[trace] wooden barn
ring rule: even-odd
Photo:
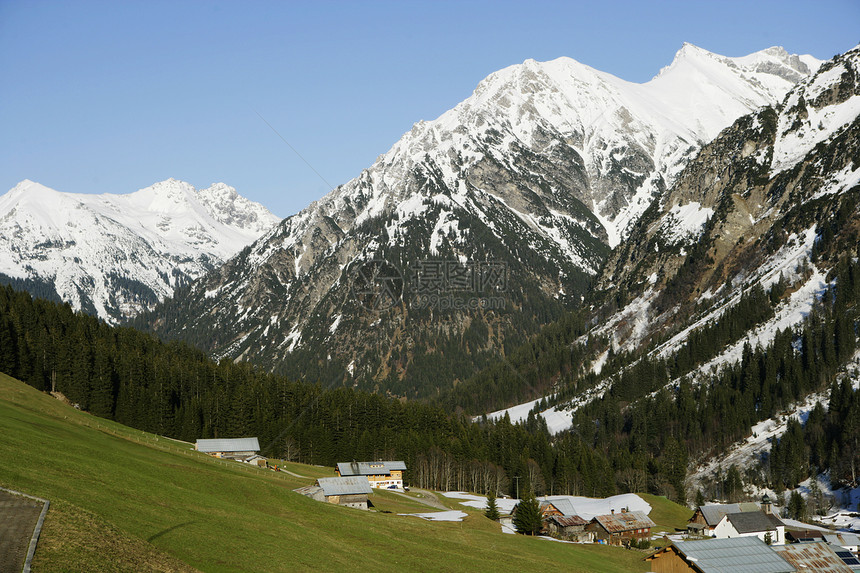
[[[197,439],[195,446],[195,450],[209,454],[215,457],[239,460],[243,461],[253,456],[259,452],[260,448],[258,438],[253,437],[249,438],[215,439]]]
[[[337,475],[343,477],[360,476],[364,476],[373,488],[394,489],[403,489],[403,473],[406,469],[406,464],[402,461],[391,461],[357,462],[348,462],[338,463],[336,469]]]
[[[594,539],[594,533],[586,530],[587,522],[578,515],[566,516],[560,516],[554,515],[544,519],[544,527],[547,534],[558,539],[583,543],[591,543]]]
[[[594,517],[585,529],[593,533],[596,540],[602,540],[611,545],[627,545],[631,542],[636,541],[650,540],[651,534],[651,529],[655,524],[646,514],[640,511],[613,513]]]

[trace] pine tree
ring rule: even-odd
[[[538,534],[542,526],[542,522],[540,509],[540,505],[533,493],[529,492],[525,498],[521,500],[515,509],[515,515],[513,519],[513,523],[518,533],[529,535],[534,535]]]
[[[485,516],[489,519],[496,521],[499,519],[500,515],[497,507],[496,500],[496,495],[494,491],[491,491],[487,496],[487,507],[485,511]]]

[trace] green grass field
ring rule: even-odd
[[[301,478],[222,461],[193,452],[187,444],[147,434],[83,413],[0,373],[0,485],[52,500],[34,563],[34,571],[284,571],[352,569],[357,567],[396,568],[409,571],[535,571],[561,567],[568,571],[630,572],[647,570],[641,552],[598,546],[573,545],[500,533],[499,526],[472,509],[462,523],[434,523],[396,513],[433,511],[416,501],[386,491],[371,496],[378,510],[367,512],[316,502],[291,491],[321,475],[332,475],[331,469],[284,463],[289,471],[309,477]]]

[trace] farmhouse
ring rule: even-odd
[[[639,542],[645,540],[650,540],[651,532],[654,522],[644,513],[640,511],[633,511],[600,515],[593,518],[586,527],[587,531],[592,532],[597,540],[602,540],[612,545],[626,545],[633,541]]]
[[[761,510],[758,505],[750,502],[751,503],[729,504],[708,504],[698,507],[693,516],[689,521],[687,527],[688,534],[706,537],[714,537],[714,529],[726,514],[732,513],[751,512],[757,512]]]
[[[797,569],[757,537],[743,537],[728,539],[714,539],[690,541],[675,541],[646,558],[653,573],[708,573],[728,571],[754,571],[758,573],[795,573]]]
[[[766,514],[760,511],[754,512],[731,513],[724,516],[714,529],[714,536],[718,538],[731,538],[755,536],[769,544],[781,545],[785,543],[785,526],[774,514]]]
[[[405,463],[401,461],[391,461],[357,462],[350,462],[338,463],[336,469],[337,475],[342,477],[357,476],[364,476],[373,488],[394,488],[403,489],[403,473],[406,469]]]
[[[586,530],[587,522],[582,518],[577,515],[569,516],[557,516],[553,515],[544,520],[544,526],[547,534],[555,538],[583,543],[591,543],[594,539],[594,533]]]
[[[362,476],[353,476],[351,477],[341,477],[319,478],[313,486],[308,486],[296,489],[296,492],[316,500],[361,509],[368,509],[369,501],[368,496],[372,490],[368,481]]]
[[[215,439],[197,439],[195,446],[196,451],[203,452],[219,458],[225,458],[239,460],[243,461],[255,455],[260,450],[258,438],[253,437],[251,438]]]

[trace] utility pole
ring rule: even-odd
[[[520,476],[513,476],[516,481],[516,499],[519,500],[518,487],[518,481],[520,478]]]

